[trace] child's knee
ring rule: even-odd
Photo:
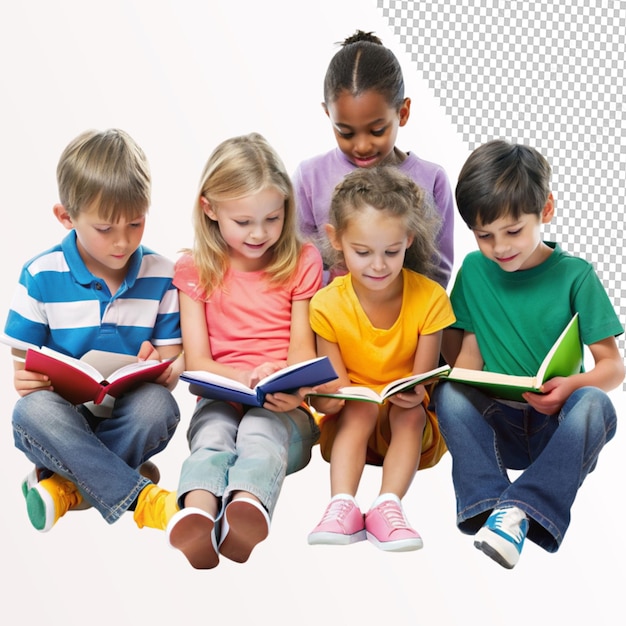
[[[405,409],[393,406],[391,407],[389,416],[391,429],[394,434],[402,433],[404,432],[409,433],[422,432],[426,423],[426,413],[423,406],[419,405],[410,409]]]
[[[38,391],[29,394],[19,399],[14,408],[12,419],[14,427],[29,432],[34,429],[38,429],[44,427],[47,429],[54,429],[59,417],[60,411],[55,406],[60,399],[67,407],[67,403],[63,401],[55,393],[48,391]]]
[[[576,390],[570,397],[562,409],[561,419],[567,419],[574,428],[590,433],[598,431],[598,435],[606,441],[610,440],[615,435],[617,420],[615,408],[607,394],[603,391],[594,387],[584,387]]]

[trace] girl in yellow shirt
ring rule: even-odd
[[[315,390],[329,392],[348,385],[368,386],[378,391],[393,380],[433,369],[439,364],[442,330],[455,321],[447,293],[432,277],[437,258],[435,243],[440,221],[425,199],[424,191],[409,178],[389,168],[356,169],[338,185],[333,195],[327,232],[329,244],[349,272],[315,294],[311,300],[310,321],[316,336],[318,354],[330,357],[339,379]],[[419,385],[407,392],[395,395],[382,405],[361,401],[312,396],[311,403],[322,413],[320,445],[323,457],[330,462],[331,500],[319,524],[308,537],[309,544],[349,544],[367,538],[379,548],[396,552],[422,548],[421,536],[409,525],[401,505],[417,469],[435,465],[446,451],[434,414],[429,409],[429,386]],[[382,465],[381,493],[364,516],[354,500],[365,464]]]

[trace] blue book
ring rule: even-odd
[[[285,393],[291,393],[302,387],[312,387],[336,379],[337,375],[328,357],[324,356],[288,366],[264,378],[253,388],[227,377],[205,371],[185,371],[181,374],[180,379],[189,383],[189,391],[196,395],[211,399],[238,402],[253,406],[263,406],[267,394],[280,392]]]

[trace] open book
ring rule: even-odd
[[[154,360],[138,361],[136,356],[93,350],[87,353],[80,359],[69,356],[44,346],[40,348],[29,348],[26,352],[25,369],[47,375],[55,391],[74,405],[89,402],[100,404],[107,395],[117,397],[141,383],[155,380],[167,369],[175,358],[162,361]]]
[[[581,371],[583,363],[583,348],[580,337],[578,314],[577,312],[553,345],[544,359],[535,376],[519,376],[453,367],[448,376],[448,380],[459,382],[478,387],[487,393],[495,397],[509,400],[524,401],[521,393],[528,392],[541,393],[541,386],[548,380],[557,376],[566,377]]]
[[[254,388],[249,387],[239,382],[224,376],[205,371],[185,371],[181,374],[180,379],[190,383],[189,392],[206,398],[236,402],[254,406],[261,406],[265,403],[265,395],[278,392],[291,393],[302,387],[316,386],[336,379],[337,375],[328,357],[320,357],[286,367],[260,380]]]
[[[370,388],[361,386],[348,386],[340,388],[337,392],[331,393],[312,393],[311,396],[330,397],[346,400],[357,400],[382,404],[391,396],[411,389],[420,384],[426,384],[440,378],[446,377],[450,369],[449,365],[443,365],[439,367],[424,373],[413,375],[399,379],[393,381],[387,385],[378,393]]]

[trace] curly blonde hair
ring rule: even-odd
[[[438,276],[438,268],[439,254],[436,246],[437,236],[441,227],[441,219],[434,209],[431,203],[427,201],[425,191],[411,179],[391,166],[379,166],[372,168],[358,168],[350,173],[337,185],[331,199],[329,222],[334,229],[337,238],[341,238],[353,216],[367,206],[404,220],[407,233],[413,236],[413,242],[406,252],[403,266],[435,280]],[[344,261],[341,252],[328,246],[327,257],[332,265],[340,266]]]

